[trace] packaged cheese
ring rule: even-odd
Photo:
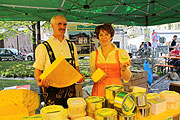
[[[13,105],[4,105],[6,106],[1,106],[0,109],[0,120],[21,120],[25,117],[28,117],[29,115],[29,113],[26,107]]]
[[[82,77],[82,75],[71,65],[61,56],[59,56],[43,73],[44,74],[41,74],[40,78],[41,80],[45,79],[49,81],[50,86],[56,87],[60,88],[69,86],[79,81]]]
[[[64,115],[64,108],[60,105],[50,105],[52,106],[47,106],[41,109],[40,113],[41,113],[43,120],[62,120],[67,119],[67,116]]]
[[[159,98],[153,98],[155,99],[151,99],[147,101],[151,104],[151,113],[155,115],[159,114],[166,111],[167,110],[166,107],[166,103],[165,99]]]
[[[0,91],[0,106],[9,105],[15,105],[24,107],[28,109],[29,113],[36,110],[39,106],[39,98],[38,94],[30,90],[24,89],[11,89],[9,90],[4,90]]]
[[[166,102],[172,102],[170,103],[174,102],[177,102],[180,98],[179,93],[178,93],[174,91],[169,91],[165,90],[161,92],[160,93],[160,97],[166,100]]]
[[[86,116],[86,110],[85,112],[86,103],[84,99],[79,97],[80,98],[70,98],[67,100],[68,108],[68,113],[70,117],[70,118],[74,120],[74,119]]]
[[[165,103],[167,104],[167,110],[172,109],[178,109],[180,105],[179,106],[179,102],[169,102]]]
[[[105,72],[99,68],[98,68],[93,74],[91,77],[94,82],[98,82],[100,80],[106,77],[107,76]]]

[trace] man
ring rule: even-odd
[[[174,35],[172,40],[169,44],[169,52],[172,52],[170,51],[174,49],[174,46],[176,46],[177,35]]]
[[[77,51],[76,46],[71,42],[64,36],[66,30],[67,22],[65,17],[61,15],[57,15],[51,18],[51,25],[53,29],[54,33],[51,37],[51,38],[41,44],[37,46],[35,53],[35,62],[33,65],[34,69],[35,67],[34,74],[35,78],[37,81],[38,86],[41,86],[43,89],[43,93],[44,101],[46,105],[53,105],[53,104],[57,105],[61,105],[66,108],[67,108],[67,99],[73,97],[75,97],[75,85],[67,86],[69,87],[59,88],[51,87],[46,79],[42,80],[39,78],[43,71],[47,69],[57,57],[62,56],[66,59],[66,61],[70,63],[73,67],[79,71],[79,67]],[[80,81],[78,82],[82,82],[84,81],[84,77]]]
[[[177,45],[176,47],[175,45],[174,50],[173,50],[168,54],[173,55],[180,55],[180,49],[179,51]]]

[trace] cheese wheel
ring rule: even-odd
[[[11,105],[4,105],[6,106],[1,106],[0,109],[0,120],[22,120],[24,116],[25,117],[29,116],[29,114],[27,108],[21,106]]]

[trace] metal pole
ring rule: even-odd
[[[18,56],[19,54],[19,44],[18,37],[18,33],[17,36],[17,44]]]

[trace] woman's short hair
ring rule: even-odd
[[[103,23],[105,24],[98,26],[95,28],[95,32],[97,36],[97,39],[99,39],[99,36],[100,30],[103,30],[109,33],[109,35],[110,33],[112,38],[114,35],[114,30],[111,24],[107,23]]]

